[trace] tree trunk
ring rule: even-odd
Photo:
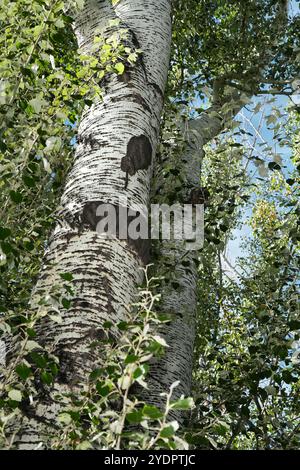
[[[90,343],[101,336],[103,322],[108,320],[115,324],[126,317],[129,305],[135,297],[137,283],[142,279],[142,271],[138,268],[145,263],[147,247],[138,245],[130,240],[105,239],[96,232],[96,210],[100,203],[112,204],[118,212],[122,206],[134,208],[142,204],[148,205],[151,173],[158,137],[163,98],[169,63],[171,28],[170,0],[121,0],[113,7],[110,0],[88,0],[84,9],[76,19],[75,30],[80,46],[88,52],[93,42],[96,28],[108,26],[109,20],[120,19],[120,26],[128,29],[129,42],[144,51],[135,65],[127,69],[121,76],[111,75],[106,79],[104,100],[95,103],[85,111],[80,123],[73,167],[68,177],[62,197],[58,223],[49,241],[41,273],[33,295],[33,306],[37,308],[39,300],[52,293],[54,286],[63,283],[60,274],[71,273],[73,277],[72,285],[73,293],[70,308],[62,310],[62,320],[60,324],[53,322],[48,315],[42,318],[37,328],[37,341],[60,358],[60,372],[51,394],[40,398],[37,405],[27,410],[27,418],[15,441],[19,449],[30,449],[47,440],[54,428],[60,405],[54,398],[54,392],[67,392],[85,379],[93,369],[97,358],[90,348]]]
[[[163,408],[164,398],[159,395],[167,390],[173,382],[181,381],[174,391],[174,400],[182,395],[189,396],[191,392],[191,386],[193,363],[193,349],[196,332],[197,290],[198,262],[199,252],[187,249],[186,241],[172,239],[161,241],[159,249],[157,271],[166,278],[161,287],[161,299],[160,308],[162,312],[170,315],[172,320],[160,330],[168,345],[162,358],[153,359],[147,381],[149,389],[142,392],[142,396],[145,400]],[[181,130],[186,144],[186,148],[178,163],[174,158],[173,167],[180,168],[180,173],[183,179],[180,202],[188,204],[203,204],[203,196],[200,184],[201,165],[204,157],[204,146],[221,132],[233,119],[243,105],[240,93],[231,89],[230,98],[231,106],[228,112],[228,95],[224,100],[216,102],[196,120],[189,121]],[[161,199],[167,198],[173,186],[164,184],[159,191]],[[173,412],[173,417],[180,421],[184,418],[181,412]],[[170,166],[170,160],[166,163]]]

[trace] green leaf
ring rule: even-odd
[[[36,341],[32,340],[28,340],[26,343],[25,347],[26,351],[31,351],[35,349],[40,349],[41,347]]]
[[[73,279],[73,275],[70,273],[60,273],[60,277],[64,280],[68,281],[72,281]]]
[[[103,372],[104,371],[100,368],[98,368],[94,370],[90,373],[90,380],[94,381],[95,380],[102,376]]]
[[[171,407],[172,409],[183,410],[188,410],[194,407],[194,402],[192,398],[190,397],[187,398],[181,398],[173,402],[172,401]]]
[[[27,187],[32,188],[36,185],[36,180],[32,177],[27,175],[23,175],[22,178],[22,179]]]
[[[63,298],[61,302],[63,307],[66,309],[69,309],[71,305],[71,300],[67,299],[68,298]]]
[[[15,369],[16,373],[18,374],[21,379],[26,380],[32,373],[31,369],[25,364],[23,363],[18,365],[17,365]]]
[[[292,321],[288,322],[288,327],[289,325],[290,330],[294,331],[295,330],[300,330],[300,320],[290,320]]]
[[[22,400],[22,395],[21,391],[16,389],[13,389],[9,391],[8,396],[11,400],[19,402],[23,401]]]
[[[92,449],[92,444],[88,441],[84,441],[80,443],[76,446],[76,450],[87,450]]]
[[[46,358],[38,353],[33,351],[33,352],[30,353],[30,356],[34,363],[40,368],[44,368],[47,366],[47,362]]]
[[[98,392],[102,397],[106,397],[109,393],[110,391],[110,387],[107,385],[102,385],[104,384],[99,382],[96,384],[96,388]]]
[[[119,26],[120,23],[120,19],[118,18],[110,20],[109,21],[109,25],[110,27]],[[112,0],[112,4],[115,5],[117,4],[119,0]]]
[[[119,330],[124,331],[128,329],[128,322],[124,321],[122,321],[117,324],[118,329],[121,329]]]
[[[9,228],[1,227],[0,228],[0,240],[3,240],[11,235],[11,230]]]
[[[121,62],[117,62],[119,63],[116,63],[114,67],[115,67],[115,69],[120,75],[124,73],[125,69],[125,67],[123,63]]]
[[[134,363],[138,361],[139,357],[136,355],[132,354],[128,354],[124,361],[126,365],[127,364]]]
[[[144,415],[152,419],[159,419],[163,417],[163,413],[156,406],[152,405],[144,405],[143,410],[143,415]]]
[[[85,2],[85,0],[75,0],[77,7],[79,10],[82,10],[84,6]]]
[[[53,382],[53,378],[52,374],[46,371],[42,371],[41,374],[41,379],[44,384],[49,385]]]
[[[168,438],[172,437],[175,433],[175,430],[172,425],[168,425],[170,426],[166,426],[160,433],[160,437],[164,438]]]
[[[13,248],[11,244],[5,241],[2,241],[1,244],[1,249],[3,253],[7,255],[8,254],[12,252],[13,252]]]
[[[64,424],[69,425],[72,421],[72,419],[69,413],[65,412],[61,413],[58,417],[58,421]]]
[[[9,193],[11,199],[14,203],[18,204],[22,202],[23,198],[22,194],[21,193],[17,191],[11,190]]]
[[[42,106],[43,106],[47,103],[42,98],[38,97],[34,98],[29,101],[29,105],[32,107],[36,114],[39,114],[41,112]]]
[[[133,378],[136,379],[137,379],[143,376],[148,372],[149,368],[148,364],[144,364],[139,367],[136,368],[133,374]]]
[[[128,413],[126,416],[126,420],[130,423],[140,423],[143,419],[143,413],[140,411],[135,411]]]
[[[162,336],[156,335],[152,337],[154,338],[153,339],[160,345],[164,347],[168,347],[168,345],[164,338],[160,337]]]

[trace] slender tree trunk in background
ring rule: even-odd
[[[88,0],[84,9],[76,20],[75,31],[80,46],[88,51],[92,44],[96,28],[108,26],[109,20],[120,18],[120,26],[128,28],[129,40],[143,51],[142,56],[133,67],[120,76],[111,76],[106,80],[104,100],[95,104],[83,114],[79,128],[79,137],[73,166],[68,178],[61,201],[60,219],[49,242],[42,270],[33,297],[34,304],[50,292],[54,284],[61,284],[61,273],[71,273],[73,277],[72,286],[74,293],[70,309],[62,311],[62,323],[56,323],[44,316],[38,326],[37,342],[51,349],[60,359],[60,372],[52,393],[39,400],[37,407],[27,410],[27,418],[16,440],[18,447],[29,449],[46,440],[54,426],[60,407],[53,397],[55,391],[68,392],[78,383],[85,380],[93,369],[97,359],[89,346],[95,339],[100,338],[103,322],[109,320],[114,324],[125,318],[129,305],[135,297],[137,283],[142,279],[140,267],[145,261],[145,248],[119,239],[103,240],[96,231],[95,210],[100,203],[110,203],[118,210],[121,205],[135,207],[140,204],[148,204],[151,173],[158,138],[164,91],[169,63],[171,32],[171,0],[120,0],[114,8],[110,0]]]
[[[197,251],[188,251],[185,241],[171,239],[160,242],[157,271],[166,275],[167,282],[163,282],[161,289],[161,311],[171,315],[172,321],[164,326],[161,331],[168,345],[162,358],[154,359],[148,375],[149,391],[143,391],[142,395],[147,401],[162,407],[164,400],[160,393],[169,389],[170,385],[176,381],[181,381],[174,391],[174,398],[190,395],[193,363],[193,349],[196,330],[198,259],[199,255]],[[174,161],[174,168],[180,168],[183,181],[183,203],[203,204],[203,198],[202,189],[200,185],[201,164],[204,157],[204,146],[221,132],[240,110],[242,106],[239,93],[234,91],[231,95],[231,105],[229,113],[224,105],[227,100],[218,102],[213,105],[196,120],[189,121],[183,130],[186,149],[181,158],[181,162]],[[167,198],[169,193],[175,189],[164,184],[160,190],[160,196]],[[174,418],[181,421],[183,417],[181,413],[173,412]],[[171,165],[169,159],[167,164]]]

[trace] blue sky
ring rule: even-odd
[[[239,256],[245,254],[242,247],[243,238],[250,236],[251,231],[246,222],[251,214],[251,209],[249,208],[245,210],[243,216],[244,222],[240,228],[233,231],[232,238],[228,244],[226,254],[231,264],[235,266]],[[285,165],[287,171],[291,168],[290,159],[291,149],[286,146],[278,148],[278,144],[274,139],[273,132],[269,129],[265,119],[263,119],[261,128],[260,129],[260,134],[262,138],[274,151],[276,154],[277,152],[281,155],[283,162],[283,168]],[[282,95],[274,96],[274,102],[271,104],[267,104],[264,106],[266,115],[272,114],[272,108],[275,106],[284,113],[285,109],[290,102],[288,97]],[[254,128],[258,128],[260,124],[261,113],[258,113],[253,116],[251,111],[245,108],[244,108],[241,113],[244,117],[244,121],[250,118]],[[289,12],[291,16],[299,14],[300,8],[299,1],[291,0],[289,3]],[[262,103],[270,95],[263,95],[253,99],[253,104],[251,108],[255,107],[257,103]],[[296,103],[300,102],[300,95],[298,95],[294,101]],[[253,174],[253,178],[255,178],[258,169]],[[249,125],[248,126],[249,130],[253,131]],[[243,120],[241,115],[237,117]]]

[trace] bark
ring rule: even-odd
[[[161,241],[158,257],[158,272],[165,274],[168,280],[162,284],[160,310],[172,316],[172,320],[161,331],[168,345],[162,358],[153,360],[151,366],[147,381],[149,389],[141,393],[143,399],[163,408],[165,399],[159,395],[168,390],[171,384],[179,380],[180,384],[174,391],[174,400],[182,395],[189,396],[191,392],[193,361],[193,352],[196,330],[198,261],[199,255],[197,251],[188,251],[185,241],[172,239]],[[196,120],[189,121],[181,130],[186,141],[186,149],[181,159],[182,170],[180,174],[184,176],[182,203],[203,204],[200,183],[201,163],[204,157],[204,146],[221,132],[240,110],[244,103],[239,92],[231,90],[229,95],[221,101],[215,103]],[[165,186],[160,191],[160,197],[166,197],[172,188]],[[172,412],[173,417],[182,423],[184,416],[179,412]],[[174,160],[174,167],[178,168],[179,162]],[[232,103],[228,111],[228,101]]]
[[[111,203],[118,211],[122,206],[134,208],[141,204],[148,204],[151,173],[157,143],[164,91],[169,63],[171,28],[170,0],[120,0],[114,8],[109,0],[87,0],[85,7],[76,20],[75,31],[80,46],[88,51],[92,44],[96,28],[107,26],[109,20],[119,18],[121,27],[128,28],[129,42],[143,50],[142,55],[134,66],[126,70],[122,76],[110,75],[105,82],[105,95],[103,101],[94,103],[82,116],[78,133],[78,143],[72,169],[68,177],[62,197],[58,223],[49,241],[41,273],[33,295],[33,306],[37,306],[40,299],[52,293],[54,286],[63,283],[60,274],[68,272],[73,275],[72,287],[74,292],[70,308],[62,310],[62,324],[55,323],[47,316],[43,317],[37,328],[37,341],[60,358],[60,373],[51,393],[41,395],[34,407],[27,407],[23,428],[14,440],[19,449],[33,449],[42,441],[44,448],[48,437],[55,428],[55,421],[62,405],[54,398],[55,392],[68,392],[79,386],[93,369],[98,359],[90,348],[91,341],[101,338],[102,323],[108,319],[114,324],[125,318],[130,304],[135,298],[137,284],[142,278],[140,267],[146,261],[147,247],[115,237],[109,240],[102,238],[96,231],[97,219],[94,212],[100,203]]]

